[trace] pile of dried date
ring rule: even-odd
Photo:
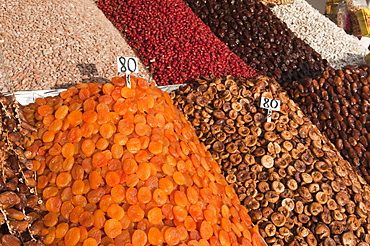
[[[348,66],[340,70],[330,70],[324,71],[322,75],[312,79],[305,79],[291,83],[288,83],[283,86],[288,92],[289,96],[299,105],[304,113],[311,118],[312,122],[327,136],[341,153],[353,166],[357,172],[365,178],[368,183],[370,183],[370,177],[369,173],[370,163],[370,120],[370,97],[369,93],[370,87],[370,68],[367,66],[356,67],[352,66]]]
[[[196,0],[184,0],[198,17],[209,26],[213,33],[221,40],[236,54],[260,74],[266,75],[274,78],[279,82],[288,81],[292,81],[303,78],[312,77],[318,75],[330,66],[328,62],[318,53],[302,40],[296,36],[287,26],[286,23],[277,18],[269,8],[258,0],[210,0],[206,1]]]
[[[0,93],[0,191],[0,245],[5,246],[17,246],[23,245],[32,246],[43,245],[32,235],[35,235],[37,228],[41,228],[39,200],[35,187],[36,185],[35,174],[33,170],[34,163],[28,160],[32,156],[26,151],[24,151],[23,144],[27,144],[27,137],[30,131],[34,130],[30,125],[26,123],[19,105],[13,96],[5,96]]]
[[[235,185],[236,191],[244,205],[248,208],[253,222],[259,225],[261,234],[269,245],[370,245],[370,226],[368,216],[370,210],[369,195],[369,187],[364,179],[355,173],[348,162],[344,160],[330,142],[286,94],[275,80],[262,76],[251,79],[237,78],[229,76],[215,79],[198,79],[178,89],[172,96],[178,107],[182,109],[194,126],[201,141],[203,141],[223,170],[228,182]],[[280,111],[272,111],[271,122],[267,122],[267,110],[260,107],[261,96],[281,101]]]

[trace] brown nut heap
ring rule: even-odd
[[[370,162],[370,114],[370,96],[369,92],[370,88],[370,70],[368,66],[355,67],[351,66],[347,66],[341,70],[332,70],[326,71],[320,76],[314,79],[307,79],[284,85],[288,90],[289,94],[301,108],[304,113],[311,118],[312,122],[327,136],[341,153],[343,157],[349,161],[355,169],[357,173],[361,175],[370,183],[370,174],[369,176]]]
[[[34,236],[33,226],[38,224],[39,214],[40,207],[38,203],[39,200],[34,187],[36,186],[35,176],[33,170],[34,164],[27,159],[30,157],[28,153],[24,151],[23,144],[27,144],[27,138],[30,132],[34,130],[26,121],[21,111],[20,106],[12,96],[4,96],[0,92],[0,178],[0,245],[6,246],[35,245],[41,245]]]
[[[347,161],[343,159],[331,143],[303,113],[274,80],[263,76],[252,79],[228,77],[213,79],[199,79],[179,88],[172,96],[178,107],[183,109],[189,120],[193,123],[199,137],[205,144],[222,168],[227,181],[233,184],[240,199],[249,210],[253,222],[259,225],[261,234],[269,245],[370,245],[369,231],[370,227],[367,215],[370,210],[369,195],[369,187],[364,179],[356,174]],[[261,96],[281,101],[280,112],[272,111],[271,122],[266,122],[267,110],[260,107]]]

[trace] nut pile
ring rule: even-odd
[[[332,70],[324,71],[322,75],[312,79],[305,79],[291,83],[285,85],[291,98],[299,105],[304,113],[311,118],[312,122],[327,136],[346,159],[352,164],[359,174],[362,174],[366,180],[370,183],[370,177],[369,173],[370,167],[370,133],[369,115],[370,111],[369,91],[370,85],[370,68],[367,66],[356,67],[352,66],[348,66],[340,70]]]
[[[269,245],[370,245],[370,226],[368,216],[370,210],[369,195],[370,190],[365,180],[354,172],[348,162],[343,159],[332,144],[325,138],[281,88],[275,80],[262,76],[251,79],[228,77],[213,79],[199,79],[179,88],[172,96],[178,107],[182,109],[194,126],[200,140],[204,143],[221,167],[228,182],[234,185],[239,198],[246,207],[251,210],[249,214],[253,222],[259,225],[261,234]],[[266,122],[267,110],[260,108],[261,96],[281,101],[280,112],[272,111],[272,122]]]
[[[27,142],[26,138],[34,128],[27,124],[24,118],[19,105],[12,96],[5,96],[0,93],[0,190],[0,244],[4,246],[37,245],[41,245],[34,236],[37,228],[40,223],[39,218],[40,207],[38,203],[39,199],[35,189],[36,184],[34,172],[35,168],[32,161],[28,160],[31,154],[23,150],[23,144]]]
[[[211,31],[191,10],[182,0],[152,0],[148,1],[142,0],[115,1],[107,0],[99,0],[97,3],[99,7],[113,24],[123,33],[131,47],[133,47],[143,62],[149,69],[158,85],[179,84],[184,83],[189,80],[203,76],[223,76],[229,74],[236,76],[252,77],[256,75],[255,71],[248,66],[211,32]]]
[[[327,61],[322,59],[320,55],[304,42],[293,34],[287,27],[285,23],[281,21],[272,13],[270,9],[258,0],[239,0],[225,1],[221,0],[199,1],[186,0],[197,16],[201,18],[222,41],[225,42],[232,51],[243,59],[248,65],[257,70],[259,74],[264,74],[274,78],[278,81],[292,81],[301,78],[312,77],[318,75],[328,67]]]
[[[252,225],[247,209],[241,205],[237,195],[221,174],[221,170],[197,137],[191,125],[173,104],[167,92],[162,93],[158,88],[142,79],[131,77],[132,88],[125,87],[125,78],[114,77],[111,84],[79,84],[61,93],[59,97],[40,99],[28,107],[27,118],[38,128],[38,132],[33,134],[35,141],[30,147],[37,149],[37,157],[45,164],[38,169],[39,175],[37,187],[42,194],[45,205],[44,228],[40,233],[45,244],[60,245],[105,245],[116,246],[173,245],[252,245],[261,246],[265,245],[258,232],[258,227]]]

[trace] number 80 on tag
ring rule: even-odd
[[[277,100],[264,97],[261,97],[260,107],[263,108],[270,110],[279,111],[280,111],[280,107],[281,103],[280,100]]]

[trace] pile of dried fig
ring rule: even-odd
[[[304,114],[275,80],[261,75],[253,79],[237,78],[229,76],[215,79],[198,79],[178,89],[172,96],[173,100],[193,124],[201,141],[203,141],[223,170],[228,182],[233,184],[240,199],[249,210],[253,222],[259,225],[261,234],[269,245],[370,245],[370,226],[368,216],[370,210],[369,195],[369,187],[364,179],[356,174],[348,162],[342,158],[334,146]],[[280,100],[280,111],[272,111],[271,122],[267,122],[268,110],[260,107],[261,97]]]
[[[35,245],[42,245],[34,236],[40,223],[40,212],[39,198],[36,192],[36,176],[33,169],[34,163],[28,160],[32,154],[24,150],[23,144],[27,144],[27,138],[34,129],[25,121],[20,106],[12,96],[5,96],[0,93],[0,190],[0,245],[6,246]]]

